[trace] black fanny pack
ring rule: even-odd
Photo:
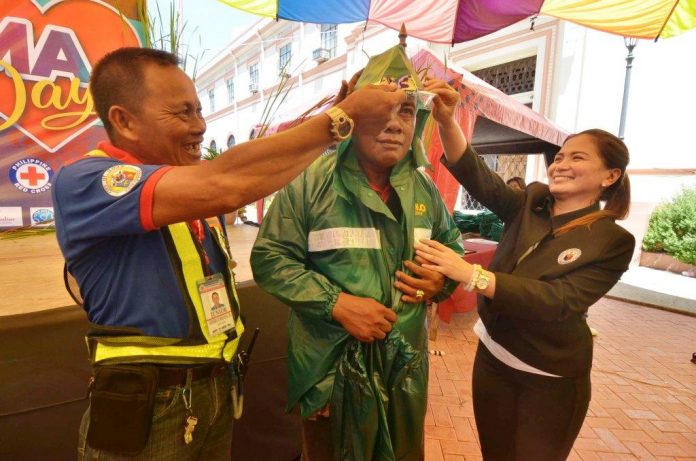
[[[87,435],[88,444],[95,449],[128,454],[136,454],[143,450],[149,437],[152,421],[152,415],[159,376],[157,367],[150,365],[104,365],[94,367],[94,380],[90,387],[90,422]]]

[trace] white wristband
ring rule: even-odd
[[[471,277],[468,283],[464,288],[467,292],[469,292],[473,291],[477,281],[480,276],[482,268],[479,264],[474,264],[472,270],[472,271]]]

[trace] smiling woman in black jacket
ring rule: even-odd
[[[469,194],[501,218],[506,227],[488,271],[465,262],[462,258],[436,242],[425,240],[416,246],[417,254],[430,262],[424,265],[464,284],[465,289],[479,292],[478,312],[481,318],[474,328],[480,340],[474,365],[472,384],[475,416],[484,460],[556,461],[565,460],[583,423],[590,401],[590,372],[592,361],[592,337],[584,317],[590,306],[609,291],[627,269],[635,246],[634,237],[614,222],[627,216],[630,200],[630,184],[625,171],[630,156],[622,140],[602,130],[588,130],[569,137],[548,168],[549,185],[534,182],[521,191],[512,189],[490,170],[469,145],[454,117],[459,94],[446,85],[433,82],[427,89],[436,93],[433,113],[444,139],[454,140],[445,145],[444,163]]]

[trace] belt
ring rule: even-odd
[[[226,369],[226,365],[217,363],[187,368],[158,367],[159,373],[159,378],[158,387],[182,386],[186,385],[188,371],[191,370],[192,381],[215,377],[223,373]]]

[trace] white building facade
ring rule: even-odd
[[[398,43],[398,32],[381,26],[360,24],[320,25],[261,19],[238,37],[201,69],[196,82],[208,125],[205,146],[225,150],[227,146],[253,138],[266,106],[277,97],[274,118],[264,120],[270,124],[293,119],[327,95],[334,92],[374,55]],[[407,50],[410,55],[425,47],[452,65],[475,73],[571,132],[599,127],[613,133],[618,132],[622,104],[627,51],[623,38],[551,18],[538,18],[532,26],[524,21],[482,38],[452,47],[409,38]],[[635,49],[626,119],[625,140],[631,152],[632,210],[624,225],[640,240],[646,228],[649,215],[655,205],[672,197],[684,186],[696,186],[696,150],[690,138],[695,122],[696,95],[691,84],[696,76],[696,30],[680,36],[656,42],[641,40]],[[523,171],[526,181],[546,181],[545,164],[542,156],[529,156]],[[285,89],[290,88],[282,104],[277,88],[281,72],[289,73]],[[502,75],[500,86],[490,80],[496,75]]]

